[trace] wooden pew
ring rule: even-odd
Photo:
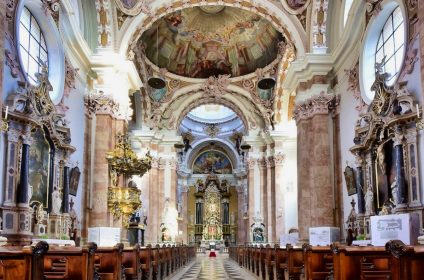
[[[139,253],[139,257],[141,270],[142,273],[141,278],[143,280],[151,279],[153,274],[153,268],[152,261],[153,263],[152,256],[152,249],[150,244],[145,247],[140,249]]]
[[[286,246],[287,254],[287,267],[285,273],[285,279],[291,279],[296,280],[300,279],[300,278],[302,274],[304,264],[303,261],[303,249],[299,247],[294,248],[291,244],[287,244]]]
[[[260,278],[265,279],[266,279],[266,261],[268,248],[267,248],[262,244],[261,244],[259,249],[260,249],[259,261],[260,271]]]
[[[272,280],[276,279],[275,269],[276,261],[276,247],[272,248],[268,243],[266,246],[265,266],[265,275],[264,279]]]
[[[124,270],[122,266],[123,244],[119,243],[113,247],[99,247],[95,254],[95,265],[96,269],[100,276],[102,280],[119,280],[125,277]]]
[[[101,278],[95,270],[94,263],[94,256],[98,246],[94,243],[90,243],[86,246],[82,247],[56,247],[51,246],[49,250],[45,255],[44,260],[44,279],[81,280],[97,280]]]
[[[391,272],[390,267],[392,262],[390,254],[385,249],[385,247],[376,246],[376,247],[369,246],[365,247],[347,246],[332,244],[331,246],[333,253],[334,275],[334,279],[347,280],[368,279],[381,280],[391,279]]]
[[[304,276],[304,280],[321,279],[326,280],[333,272],[333,256],[332,251],[330,246],[312,246],[308,244],[304,244],[303,247]]]
[[[162,269],[162,261],[160,257],[160,247],[158,244],[151,250],[152,254],[152,269],[153,267],[152,275],[152,279],[154,280],[158,279],[162,279],[162,274],[163,276]]]
[[[277,244],[276,246],[275,253],[276,265],[275,263],[276,269],[276,275],[278,280],[284,280],[284,273],[287,268],[288,250],[287,252],[286,248],[280,248]]]
[[[398,240],[393,240],[388,242],[385,246],[386,250],[392,255],[391,271],[391,279],[396,280],[424,280],[424,246],[411,246],[405,245],[402,241]]]
[[[141,260],[139,256],[140,254],[140,247],[137,243],[135,246],[126,248],[123,249],[122,258],[122,265],[124,268],[125,279],[128,280],[141,280],[142,273],[141,268]]]
[[[31,246],[21,247],[16,246],[12,247],[0,247],[0,280],[40,280],[44,279],[44,256],[50,247],[45,241],[41,241],[36,244]]]

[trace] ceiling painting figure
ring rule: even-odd
[[[258,68],[262,68],[269,64],[277,57],[278,49],[278,42],[282,40],[282,35],[274,28],[270,22],[260,16],[244,10],[231,7],[217,6],[210,6],[206,7],[197,7],[180,10],[172,13],[155,22],[150,29],[144,32],[139,42],[141,44],[145,44],[147,58],[156,65],[178,75],[195,78],[207,78],[211,76],[228,75],[235,77],[245,75],[253,72]]]

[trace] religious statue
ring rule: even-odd
[[[366,215],[373,215],[374,213],[374,195],[371,184],[370,187],[369,185],[365,194],[365,201]]]
[[[60,210],[62,205],[62,201],[61,194],[57,188],[56,187],[52,193],[52,214],[60,214]]]
[[[38,207],[36,212],[36,216],[37,224],[41,224],[43,222],[44,218],[44,212],[43,205],[41,202]]]
[[[399,204],[398,193],[398,188],[397,179],[395,176],[395,178],[390,188],[391,188],[392,201],[395,206]]]

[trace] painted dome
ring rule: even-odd
[[[157,21],[146,31],[142,34],[139,43],[144,45],[147,58],[156,65],[178,75],[194,78],[206,78],[223,74],[229,74],[233,77],[245,75],[253,72],[258,68],[262,68],[269,64],[277,57],[278,47],[278,42],[282,40],[282,35],[272,25],[269,21],[251,12],[233,7],[215,6],[207,6],[183,9],[167,15]]]

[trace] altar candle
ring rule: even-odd
[[[8,106],[6,106],[5,113],[5,120],[7,120],[8,114]],[[418,106],[418,105],[417,104],[417,106]]]
[[[420,105],[416,104],[417,116],[419,119],[420,117],[420,115],[419,106]]]

